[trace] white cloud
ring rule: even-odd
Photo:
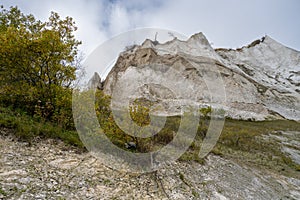
[[[116,4],[112,4],[110,9],[109,24],[109,31],[114,34],[116,33],[120,33],[130,29],[131,25],[130,24],[130,16],[125,7],[118,3]]]
[[[190,35],[196,32],[202,31],[215,46],[220,47],[230,47],[235,48],[246,44],[267,34],[282,43],[295,48],[300,49],[300,39],[295,35],[300,35],[300,21],[299,23],[300,13],[298,12],[300,5],[298,1],[291,1],[269,0],[262,1],[258,0],[246,1],[232,0],[220,1],[216,0],[204,1],[178,0],[176,2],[168,0],[162,7],[153,11],[151,17],[147,16],[149,20],[148,24],[154,25],[176,30],[185,34]]]
[[[248,43],[267,34],[286,45],[300,50],[300,42],[299,38],[300,32],[300,12],[300,4],[298,0],[292,0],[288,1],[280,0],[267,0],[263,1],[257,0],[248,1],[232,0],[221,1],[215,0],[206,1],[202,0],[179,0],[175,1],[171,0],[159,1],[121,0],[66,0],[62,1],[58,0],[48,1],[33,0],[29,1],[15,0],[2,3],[7,7],[11,5],[18,5],[24,13],[33,13],[38,19],[46,20],[52,10],[58,12],[62,17],[69,16],[73,17],[79,28],[76,34],[77,38],[83,41],[82,49],[87,55],[99,44],[115,35],[134,28],[149,27],[153,27],[170,29],[186,35],[191,35],[196,32],[203,32],[214,45],[216,47],[229,47],[234,48],[239,47]]]

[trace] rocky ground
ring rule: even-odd
[[[293,161],[299,165],[300,165],[300,132],[294,131],[281,131],[266,135],[263,138],[268,141],[274,142],[280,146],[282,152],[283,152],[290,157]]]
[[[43,140],[29,144],[26,142],[19,142],[5,130],[1,130],[0,139],[0,199],[256,199],[300,199],[300,179],[282,176],[266,170],[258,169],[217,156],[213,155],[208,156],[204,165],[194,162],[178,162],[172,163],[156,172],[145,174],[130,174],[116,171],[105,166],[87,152],[78,152],[78,149],[68,146],[62,142],[53,140]]]

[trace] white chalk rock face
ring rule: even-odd
[[[255,41],[246,47],[234,50],[228,49],[213,49],[203,34],[199,33],[192,36],[186,41],[181,41],[175,38],[163,44],[148,39],[141,45],[121,53],[116,63],[106,78],[103,84],[103,89],[105,93],[119,98],[122,105],[122,99],[130,98],[133,102],[136,99],[145,99],[165,108],[157,114],[167,115],[174,115],[181,114],[181,108],[188,105],[199,106],[210,105],[215,108],[225,110],[228,117],[239,119],[247,119],[260,120],[282,118],[300,120],[300,52],[286,47],[267,36],[260,40]],[[126,92],[118,92],[122,89]]]
[[[286,118],[291,119],[300,120],[300,52],[289,48],[277,42],[268,36],[256,41],[246,47],[235,50],[217,50],[217,53],[230,62],[238,66],[251,79],[263,86],[259,91],[261,94],[261,99],[266,108],[279,114]]]

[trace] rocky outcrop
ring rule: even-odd
[[[250,119],[259,120],[281,118],[300,120],[300,52],[288,48],[284,46],[267,36],[245,47],[236,50],[226,49],[213,49],[203,34],[199,33],[192,36],[186,41],[182,41],[175,38],[171,41],[161,44],[147,39],[142,45],[136,45],[132,48],[122,52],[104,82],[103,89],[106,94],[113,95],[116,89],[129,91],[125,93],[116,95],[129,95],[131,100],[142,98],[164,106],[160,114],[171,115],[180,114],[182,106],[189,104],[201,106],[210,105],[216,108],[225,110],[228,117],[240,119]],[[221,92],[223,87],[226,94],[218,96]]]
[[[102,85],[100,76],[99,75],[96,71],[90,80],[89,80],[87,85],[89,89],[94,88],[102,89]]]

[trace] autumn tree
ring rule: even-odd
[[[0,86],[0,100],[2,104],[8,105],[22,109],[33,116],[38,109],[39,114],[48,119],[55,119],[62,115],[63,109],[67,113],[71,113],[71,92],[72,84],[76,77],[76,71],[79,67],[78,56],[78,48],[80,41],[76,40],[73,34],[77,29],[72,18],[68,17],[62,20],[57,13],[52,12],[47,22],[38,21],[33,15],[25,15],[16,7],[11,7],[8,11],[1,6],[0,17]]]

